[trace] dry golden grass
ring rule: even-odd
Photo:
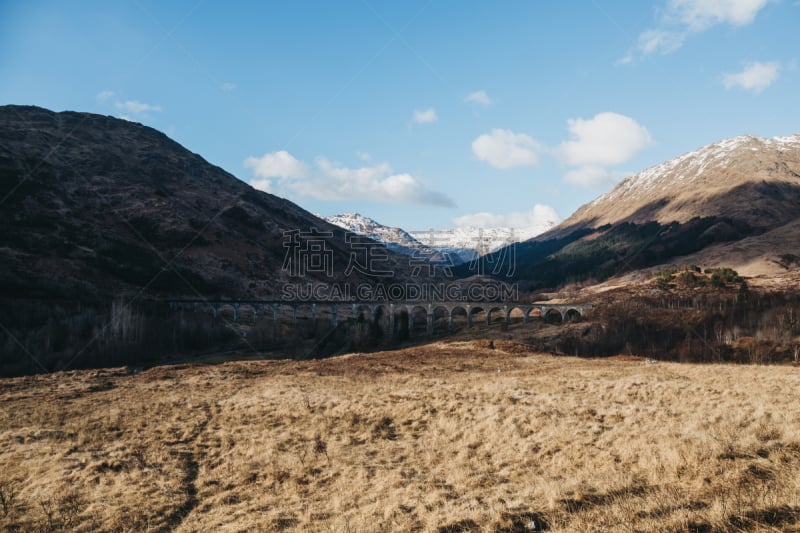
[[[122,370],[73,372],[0,381],[0,526],[8,530],[145,531],[528,531],[546,527],[550,531],[800,531],[800,372],[797,368],[651,364],[636,358],[584,360],[527,353],[522,346],[505,341],[436,343],[425,347],[307,362],[248,361],[209,366],[160,367],[132,375]]]

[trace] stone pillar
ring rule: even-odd
[[[471,307],[468,303],[466,307],[467,317],[467,324],[468,328],[472,328],[472,320]]]
[[[505,316],[505,326],[508,327],[510,323],[510,310],[509,310],[507,305],[504,305],[503,309]]]
[[[454,320],[453,313],[454,309],[450,307],[448,314],[448,330],[451,334],[452,333],[454,329]]]
[[[238,316],[238,311],[240,304],[238,303],[234,303],[232,304],[233,310],[233,321],[236,322],[237,322]]]
[[[392,302],[389,305],[389,311],[390,315],[389,318],[389,322],[390,336],[393,336],[395,333],[395,306]]]
[[[217,304],[212,304],[213,316],[216,319],[218,316],[219,309],[219,305]]]
[[[275,303],[273,305],[272,303],[273,313],[273,321],[277,323],[279,311],[279,304]]]
[[[338,313],[339,305],[337,304],[332,304],[331,307],[331,317],[332,325],[335,329],[338,325]]]
[[[405,306],[407,307],[408,317],[408,323],[407,325],[409,338],[413,336],[413,306]]]
[[[260,309],[260,305],[256,304],[252,304],[253,312],[253,321],[254,325],[257,322]]]

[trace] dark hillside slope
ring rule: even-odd
[[[326,241],[334,270],[333,279],[324,272],[306,272],[306,279],[322,283],[341,281],[351,253],[342,230],[321,220],[291,202],[257,190],[191,152],[152,128],[111,117],[71,112],[56,113],[36,107],[0,106],[0,200],[0,293],[6,297],[103,300],[125,291],[160,297],[276,298],[289,273],[282,268],[287,249],[285,231],[317,229],[335,234]],[[389,254],[401,277],[406,259]],[[346,281],[370,283],[355,272]]]
[[[327,331],[298,329],[293,339],[283,331],[260,342],[224,320],[212,320],[208,312],[172,313],[164,300],[283,299],[286,285],[357,286],[384,281],[355,271],[345,274],[354,251],[343,230],[316,217],[291,202],[257,190],[151,128],[133,122],[86,113],[48,111],[37,107],[1,106],[0,111],[0,375],[89,366],[140,364],[166,356],[237,348],[260,349],[299,338],[312,344]],[[395,271],[393,282],[411,281],[408,257],[383,249],[382,269]]]

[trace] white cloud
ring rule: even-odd
[[[656,53],[666,55],[679,49],[683,44],[687,36],[687,32],[683,31],[676,31],[660,29],[650,29],[641,33],[638,38],[636,45],[615,63],[620,64],[632,64],[636,58],[647,56]]]
[[[273,193],[289,192],[302,196],[325,200],[357,199],[384,202],[418,204],[441,206],[454,206],[453,201],[447,196],[426,187],[424,183],[409,173],[395,173],[388,163],[354,168],[348,168],[322,157],[317,158],[313,171],[304,163],[285,151],[264,154],[261,158],[249,157],[244,162],[245,167],[252,168],[255,178],[249,182],[255,188]]]
[[[624,56],[615,63],[625,65],[632,64],[637,60],[648,56],[655,53],[666,55],[676,51],[682,47],[688,35],[687,31],[676,31],[660,29],[648,29],[641,33],[638,38],[635,46],[628,50],[625,56]]]
[[[371,155],[368,152],[358,151],[357,150],[356,155],[361,161],[368,161],[371,159]]]
[[[305,178],[308,174],[308,168],[306,164],[300,161],[284,150],[269,153],[265,153],[262,157],[255,157],[251,156],[245,159],[244,167],[253,169],[254,176],[261,178]]]
[[[740,73],[723,73],[723,85],[728,89],[736,87],[758,94],[768,87],[778,79],[781,67],[779,63],[775,62],[749,62]]]
[[[769,0],[670,0],[667,16],[677,19],[691,31],[702,31],[718,24],[726,23],[736,26],[742,26],[752,23],[759,11],[767,4]]]
[[[325,158],[319,157],[316,162],[318,172],[312,179],[292,182],[289,187],[300,194],[323,200],[358,199],[384,202],[447,206],[454,206],[453,201],[444,194],[428,189],[419,179],[408,173],[395,173],[388,163],[349,169]]]
[[[471,104],[475,104],[487,106],[491,105],[493,102],[491,98],[488,95],[485,90],[480,90],[470,94],[466,97],[465,97],[464,101]]]
[[[658,21],[657,27],[646,30],[639,35],[636,45],[617,63],[622,64],[630,64],[637,58],[642,58],[655,53],[668,54],[680,49],[689,35],[703,31],[720,24],[728,24],[734,26],[742,26],[752,23],[760,10],[766,6],[769,0],[669,0]]]
[[[104,102],[106,102],[112,98],[115,94],[113,91],[109,90],[104,90],[100,92],[94,97],[99,101]]]
[[[644,148],[653,142],[647,129],[631,118],[623,115],[611,112],[603,112],[590,119],[568,119],[568,128],[572,136],[571,140],[563,142],[557,150],[557,154],[570,166],[604,166],[621,164],[628,161]]]
[[[599,189],[615,185],[624,178],[627,174],[623,172],[615,171],[611,171],[602,167],[591,165],[585,165],[567,171],[563,177],[563,181],[587,188]]]
[[[224,82],[220,87],[223,92],[228,92],[232,91],[237,88],[237,84],[230,82]]]
[[[148,112],[160,112],[162,108],[158,105],[153,105],[137,101],[138,100],[129,100],[124,102],[115,101],[114,105],[118,110],[134,114],[142,114]]]
[[[679,49],[683,44],[686,37],[686,33],[663,30],[648,30],[639,35],[637,45],[637,49],[641,54],[646,55],[657,53],[664,55],[671,53]]]
[[[439,119],[434,108],[429,108],[424,110],[414,110],[412,117],[412,122],[420,124],[431,123],[435,122]]]
[[[472,142],[472,152],[479,160],[486,161],[496,168],[505,169],[516,167],[537,165],[538,161],[538,153],[541,149],[540,144],[526,134],[516,134],[510,130],[498,129],[493,129],[490,133],[481,135]]]
[[[523,212],[512,212],[504,214],[494,214],[486,212],[464,215],[453,219],[453,223],[458,227],[495,228],[502,227],[518,229],[539,229],[543,232],[561,221],[560,217],[552,207],[540,204],[536,204],[531,210]]]
[[[250,185],[254,188],[261,191],[269,193],[273,192],[271,181],[268,179],[258,178],[250,181]]]

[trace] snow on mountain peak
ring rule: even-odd
[[[416,240],[409,233],[400,228],[385,226],[370,218],[362,216],[358,213],[352,212],[326,217],[326,220],[331,223],[356,234],[363,235],[383,243],[390,243],[413,247],[422,245]]]
[[[800,148],[800,134],[780,137],[764,138],[753,135],[744,135],[718,141],[697,150],[686,153],[665,162],[653,166],[626,178],[610,192],[597,198],[588,205],[597,205],[623,198],[635,199],[655,191],[667,192],[670,188],[688,184],[709,170],[721,167],[729,163],[738,151],[747,150],[754,152],[765,149]]]
[[[589,225],[596,227],[625,220],[635,222],[654,220],[665,223],[673,221],[684,222],[694,217],[721,215],[726,209],[719,203],[709,203],[709,199],[719,198],[738,187],[752,187],[754,183],[797,181],[793,170],[800,162],[800,134],[770,138],[748,135],[721,140],[653,166],[625,178],[614,189],[581,207],[549,236],[557,235],[559,231]]]
[[[534,227],[522,228],[496,227],[492,228],[460,227],[442,230],[436,229],[406,231],[402,229],[384,226],[374,220],[356,213],[345,213],[325,218],[327,221],[354,233],[364,235],[385,244],[390,248],[403,253],[412,253],[416,250],[423,249],[432,250],[450,255],[455,263],[469,261],[480,255],[492,252],[502,247],[529,239],[550,229],[558,223],[558,219],[542,221]]]

